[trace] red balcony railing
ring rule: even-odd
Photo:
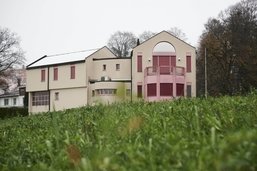
[[[146,67],[145,70],[144,74],[145,76],[160,75],[169,75],[184,76],[185,74],[185,69],[184,67],[180,67],[176,66],[177,67],[169,66],[152,66],[150,67]]]

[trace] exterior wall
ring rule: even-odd
[[[128,59],[119,59],[103,60],[99,60],[93,61],[94,69],[94,75],[91,77],[96,80],[101,80],[102,75],[103,76],[107,76],[112,80],[130,80],[131,78],[131,62],[130,58],[126,58]],[[116,70],[116,64],[118,64],[120,65],[120,69],[118,70]],[[103,65],[106,65],[106,69],[104,72],[103,69]]]
[[[12,97],[1,97],[0,100],[0,107],[23,107],[24,105],[23,100],[24,96],[16,96]],[[5,105],[4,102],[5,99],[8,99],[9,102],[8,105]],[[14,98],[16,98],[16,105],[14,105]]]
[[[164,31],[153,37],[142,44],[134,48],[133,52],[132,63],[132,88],[133,94],[137,94],[137,85],[141,85],[144,86],[144,70],[145,68],[153,65],[152,57],[153,55],[153,50],[156,45],[161,42],[167,42],[171,44],[175,47],[176,53],[176,66],[185,67],[186,67],[186,56],[190,54],[191,55],[192,65],[192,72],[190,73],[186,73],[186,82],[190,82],[192,86],[192,97],[196,96],[196,63],[195,58],[196,60],[195,48],[178,39],[175,37]],[[143,71],[141,72],[137,72],[137,57],[138,55],[142,55],[142,65]],[[143,97],[144,95],[144,90],[143,92]]]
[[[87,105],[87,88],[73,88],[69,89],[59,89],[51,90],[50,95],[50,101],[51,111],[57,110],[55,111],[62,110],[72,108],[81,107]],[[59,95],[59,96],[58,100],[56,99],[55,98],[55,93],[58,93]]]
[[[47,89],[48,72],[48,68],[46,67],[41,67],[43,68],[39,68],[26,70],[27,79],[26,80],[26,90],[27,92],[36,91],[42,91]],[[41,80],[41,70],[44,69],[45,69],[45,80],[43,83]]]
[[[70,64],[57,66],[51,66],[49,69],[49,89],[59,89],[77,87],[84,87],[86,86],[85,77],[86,79],[86,74],[85,63],[78,63],[74,64]],[[71,79],[70,76],[71,69],[70,68],[71,66],[75,66],[75,79]],[[58,68],[58,80],[54,80],[54,68]]]
[[[112,82],[107,81],[105,82],[97,82],[93,84],[91,84],[90,89],[90,98],[89,104],[91,105],[99,103],[105,104],[109,104],[111,103],[120,101],[125,100],[130,100],[130,96],[126,95],[126,90],[128,89],[130,90],[131,83],[129,82]],[[100,89],[115,89],[117,90],[116,94],[110,94],[98,95],[96,92],[96,91]],[[95,91],[95,94],[94,96],[91,91]]]
[[[86,58],[85,62],[86,64],[86,72],[87,74],[86,79],[86,83],[90,82],[89,81],[89,80],[94,79],[100,79],[100,76],[99,78],[95,78],[98,76],[96,75],[95,77],[95,72],[102,69],[102,65],[100,68],[96,68],[96,66],[94,66],[95,62],[94,60],[93,62],[93,59],[97,59],[110,58],[117,58],[107,47],[103,47],[103,48],[99,50],[93,54]]]

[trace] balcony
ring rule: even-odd
[[[171,83],[175,82],[180,83],[184,83],[185,79],[185,68],[176,66],[177,67],[169,66],[153,66],[151,67],[146,67],[144,72],[145,82],[148,83],[155,83],[159,82],[164,83]]]
[[[156,101],[176,98],[174,97],[184,96],[185,75],[185,68],[183,67],[161,66],[152,66],[154,67],[149,67],[145,68],[144,73],[144,96],[145,100],[150,101]]]

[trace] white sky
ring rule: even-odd
[[[106,45],[109,38],[115,31],[131,31],[137,36],[146,30],[155,32],[159,32],[163,30],[167,30],[172,27],[178,27],[186,34],[187,42],[194,46],[198,46],[199,37],[204,29],[204,25],[210,17],[217,17],[220,12],[235,4],[241,0],[125,0],[34,0],[0,0],[0,27],[6,27],[20,36],[22,49],[26,52],[27,65],[44,55],[48,55],[89,49],[100,48]]]

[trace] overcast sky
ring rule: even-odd
[[[217,17],[220,12],[235,4],[241,0],[125,0],[48,0],[0,0],[0,27],[6,27],[20,36],[21,40],[21,47],[26,53],[27,64],[28,64],[44,55],[99,48],[106,45],[109,38],[116,30],[133,32],[137,36],[145,30],[156,32],[167,30],[172,27],[178,27],[186,34],[187,42],[194,46],[198,46],[199,37],[204,29],[204,25],[210,17]]]

